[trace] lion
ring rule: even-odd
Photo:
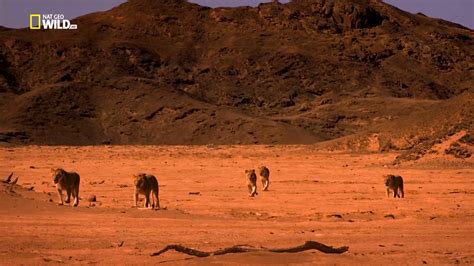
[[[71,195],[75,198],[73,206],[77,207],[79,203],[79,195],[80,177],[78,173],[74,172],[68,172],[61,168],[51,168],[51,174],[53,182],[56,186],[58,191],[58,195],[60,200],[59,205],[63,205],[65,203],[70,203]],[[62,190],[66,190],[67,194],[67,197],[65,201],[63,201]]]
[[[404,198],[404,190],[403,179],[401,176],[397,175],[386,175],[384,176],[385,180],[385,184],[387,191],[387,197],[390,197],[390,191],[393,191],[394,198],[399,197]]]
[[[270,171],[266,166],[263,166],[259,167],[259,174],[261,177],[262,184],[263,188],[263,191],[267,191],[269,186],[269,181]]]
[[[155,176],[142,173],[133,176],[133,181],[135,186],[134,199],[134,206],[137,207],[138,195],[141,194],[145,196],[145,202],[144,206],[145,208],[151,205],[153,209],[160,209],[159,196],[159,185],[156,177]],[[150,194],[153,193],[152,198],[153,202],[154,203],[150,204]]]
[[[257,177],[254,169],[250,169],[252,170],[245,170],[245,172],[247,176],[247,183],[248,189],[250,194],[249,197],[253,197],[257,195],[258,195],[257,190]]]

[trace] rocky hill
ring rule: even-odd
[[[473,135],[474,65],[474,31],[456,24],[418,14],[411,14],[379,1],[361,0],[294,0],[288,4],[268,3],[253,7],[213,9],[178,0],[132,0],[108,11],[95,13],[75,19],[78,30],[58,30],[0,29],[0,143],[88,145],[103,144],[298,144],[321,143],[331,149],[353,149],[372,150],[409,149],[445,138],[461,130]]]

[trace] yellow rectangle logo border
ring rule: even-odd
[[[30,29],[41,29],[41,14],[30,14]],[[36,16],[38,20],[38,24],[37,26],[33,26],[33,18],[35,18]]]

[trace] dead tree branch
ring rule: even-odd
[[[1,180],[1,182],[6,183],[8,184],[8,182],[9,184],[13,175],[13,171],[5,180]]]
[[[306,241],[303,245],[287,248],[278,248],[274,249],[263,247],[255,247],[248,245],[237,245],[225,248],[210,252],[201,251],[196,249],[189,248],[181,245],[169,245],[157,252],[151,254],[151,256],[158,256],[170,250],[174,250],[178,252],[187,254],[193,256],[200,257],[204,257],[222,255],[230,253],[242,253],[249,252],[264,251],[278,253],[293,253],[302,252],[308,250],[317,250],[324,253],[341,254],[348,251],[349,247],[345,246],[340,247],[336,248],[320,243],[316,241]]]
[[[15,179],[9,183],[9,184],[13,186],[14,185],[16,184],[19,178],[20,177],[16,177],[16,179]]]

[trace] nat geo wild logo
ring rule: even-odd
[[[64,15],[62,14],[30,14],[30,29],[50,29],[65,30],[63,29],[69,30],[73,30],[77,29],[77,24],[71,24],[70,20],[66,19],[64,19]]]

